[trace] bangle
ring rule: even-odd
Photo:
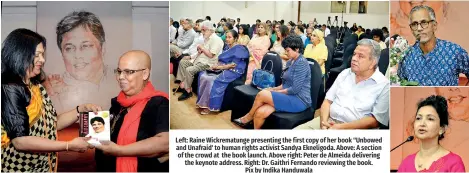
[[[78,108],[80,107],[78,105],[76,108],[77,113],[80,113]]]
[[[69,142],[66,142],[66,151],[69,151]]]

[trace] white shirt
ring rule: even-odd
[[[195,57],[196,57],[198,53],[197,48],[197,46],[201,44],[203,45],[204,43],[204,39],[202,33],[198,33],[198,34],[195,38],[193,42],[188,49],[185,50],[181,53],[186,54],[186,53],[189,54],[191,57],[191,59],[195,59]]]
[[[170,42],[173,42],[176,38],[177,29],[173,26],[172,25],[169,27],[170,31]]]
[[[368,116],[374,116],[378,122],[384,125],[388,125],[389,119],[389,81],[377,68],[373,74],[369,79],[356,83],[355,80],[356,75],[349,68],[342,71],[337,78],[332,86],[326,94],[326,99],[332,102],[330,109],[330,118],[342,122],[350,122],[358,120]]]
[[[326,27],[324,34],[325,34],[324,37],[327,37],[330,33],[330,29]]]

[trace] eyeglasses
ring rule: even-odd
[[[427,21],[423,20],[425,21],[421,21],[420,23],[418,22],[414,22],[409,25],[412,30],[416,30],[418,29],[418,25],[419,25],[423,28],[421,29],[425,29],[430,25],[428,24],[435,21],[433,20]]]
[[[124,76],[125,77],[126,77],[140,71],[147,70],[145,69],[131,70],[127,69],[123,70],[119,69],[115,69],[114,72],[114,73],[118,78],[123,72]]]

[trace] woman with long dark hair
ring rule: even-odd
[[[71,141],[57,141],[57,130],[60,130],[72,124],[78,120],[77,112],[96,112],[102,109],[100,107],[90,104],[81,105],[76,107],[76,110],[71,110],[58,116],[44,87],[40,84],[46,78],[42,69],[45,62],[45,57],[46,39],[42,36],[28,29],[16,29],[9,34],[4,41],[1,53],[2,98],[1,102],[1,146],[2,152],[1,159],[3,172],[57,172],[57,152],[62,151],[66,151],[85,152],[90,146],[87,142],[88,138],[76,138]]]

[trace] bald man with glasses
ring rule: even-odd
[[[460,45],[444,40],[436,38],[435,34],[438,24],[436,19],[434,10],[431,7],[423,5],[413,7],[410,13],[409,26],[417,41],[411,48],[409,52],[404,59],[399,63],[398,76],[402,79],[415,82],[422,86],[457,86],[458,84],[459,74],[462,73],[468,76],[469,72],[469,57],[467,51],[463,49]]]

